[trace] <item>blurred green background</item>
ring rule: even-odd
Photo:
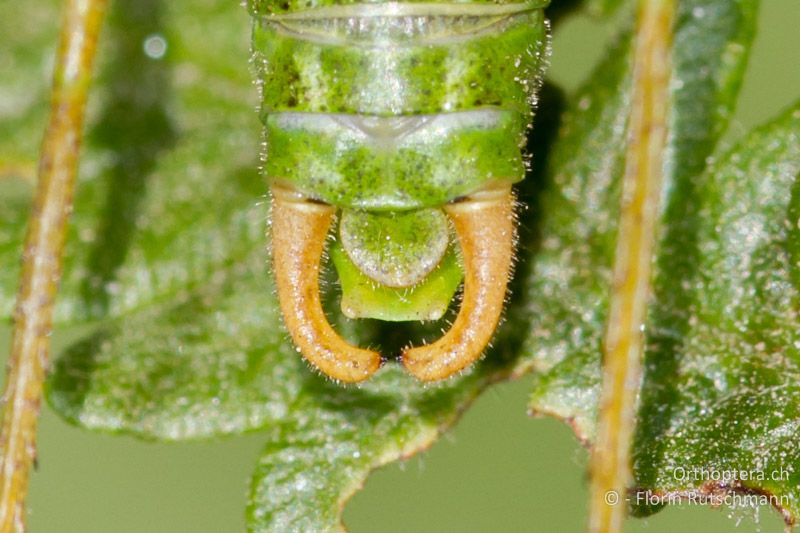
[[[351,532],[450,531],[582,531],[585,525],[587,495],[586,454],[565,425],[552,419],[530,419],[524,414],[528,384],[526,379],[492,388],[477,401],[454,429],[429,450],[406,462],[392,465],[375,472],[345,510],[345,521]],[[35,533],[104,532],[233,532],[243,530],[247,482],[263,440],[258,434],[212,442],[170,445],[146,443],[129,438],[92,434],[66,425],[45,407],[40,428],[38,469],[33,478],[30,499],[30,530]],[[764,0],[758,35],[743,90],[740,107],[726,140],[732,142],[753,126],[770,118],[800,95],[800,0]],[[782,522],[772,510],[737,512],[683,506],[670,508],[647,520],[629,520],[627,532],[704,532],[743,531],[782,531]],[[597,60],[616,23],[575,16],[560,25],[555,37],[549,78],[568,90],[574,89]],[[78,332],[58,331],[54,338],[56,347],[65,345]],[[0,346],[9,346],[9,327],[1,326]],[[247,28],[247,16],[242,9],[242,28]]]

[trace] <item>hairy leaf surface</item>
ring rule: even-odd
[[[753,28],[756,2],[681,1],[675,38],[672,115],[666,170],[668,178],[656,264],[654,293],[648,314],[646,363],[635,448],[635,484],[639,494],[705,494],[729,491],[785,497],[775,504],[787,517],[798,515],[797,390],[796,258],[794,249],[797,218],[794,208],[800,160],[797,107],[747,138],[727,153],[712,157],[733,106]],[[525,348],[538,353],[531,406],[533,412],[553,414],[571,423],[580,439],[591,443],[599,393],[602,340],[615,242],[627,101],[626,97],[630,74],[623,48],[613,51],[571,103],[548,170],[555,186],[546,193],[542,245],[531,282],[538,292],[561,297],[533,302],[536,318]],[[648,514],[660,507],[632,499],[635,512]],[[740,473],[752,479],[729,479]]]

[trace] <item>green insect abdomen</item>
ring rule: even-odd
[[[273,265],[283,317],[298,349],[315,367],[337,380],[362,381],[378,370],[383,360],[377,352],[349,345],[328,325],[319,300],[319,264],[332,227],[340,236],[330,249],[342,289],[341,309],[348,317],[403,321],[438,319],[444,314],[463,279],[461,307],[451,329],[435,343],[403,350],[402,361],[409,371],[423,381],[443,379],[466,368],[481,355],[500,319],[512,264],[514,240],[514,199],[510,186],[525,176],[523,150],[547,53],[547,25],[542,11],[548,0],[456,2],[355,2],[348,0],[249,0],[254,19],[253,56],[261,92],[261,118],[265,127],[266,154],[264,172],[272,187],[272,235]]]

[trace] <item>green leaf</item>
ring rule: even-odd
[[[560,136],[552,150],[547,175],[552,184],[539,200],[543,213],[540,250],[528,282],[535,297],[530,302],[533,324],[524,348],[535,355],[536,374],[531,407],[536,412],[552,414],[571,421],[581,439],[591,439],[599,388],[601,347],[614,251],[630,92],[630,52],[627,38],[615,44],[573,99],[564,115]],[[672,250],[674,274],[690,268],[692,249],[679,239],[693,234],[698,218],[691,201],[706,163],[733,110],[755,26],[756,1],[690,0],[679,3],[674,42],[672,108],[668,145],[661,253]],[[676,291],[663,291],[672,299],[670,309],[680,313],[685,306]]]
[[[680,291],[687,304],[682,310],[682,330],[675,329],[675,310],[662,311],[660,303],[654,310],[646,360],[646,373],[639,414],[640,424],[635,444],[636,484],[642,490],[663,492],[729,490],[762,492],[776,496],[775,506],[794,518],[800,510],[800,435],[796,429],[800,415],[800,341],[796,308],[800,298],[797,282],[798,199],[800,168],[800,102],[773,123],[753,133],[708,170],[695,198],[685,198],[696,205],[699,221],[693,244],[698,252],[694,270],[690,276],[669,279],[673,291]],[[741,483],[711,478],[709,473],[724,474],[746,472],[757,479],[740,479]],[[659,289],[667,290],[667,279],[660,279]],[[692,478],[694,472],[707,474]]]
[[[122,0],[114,4],[101,47],[100,66],[92,95],[78,186],[55,317],[57,323],[78,323],[122,314],[170,298],[190,286],[203,282],[262,244],[264,211],[252,208],[266,191],[257,171],[260,126],[253,110],[257,100],[248,68],[248,18],[243,9],[221,7],[219,2],[193,2],[191,9],[181,10],[179,4],[148,0]],[[20,168],[28,168],[31,182],[39,140],[43,131],[49,81],[45,66],[52,53],[58,18],[57,9],[42,10],[38,4],[3,19],[2,25],[51,13],[49,23],[33,24],[21,34],[9,30],[11,49],[21,79],[32,79],[30,86],[17,86],[17,75],[0,80],[0,90],[22,101],[9,109],[11,129],[32,132],[33,146],[21,146],[14,135],[5,135],[0,146],[0,162],[21,160],[23,165],[7,166],[7,174],[18,179],[0,180],[0,203],[3,228],[0,262],[11,267],[0,270],[0,316],[10,316],[15,295],[25,225],[33,189],[19,185]],[[166,54],[160,59],[145,55],[145,40],[154,37],[166,40]],[[212,20],[220,28],[210,33],[197,20]],[[28,50],[34,42],[37,55]]]
[[[782,499],[768,502],[792,518],[798,514],[797,389],[796,281],[797,177],[800,172],[800,110],[792,109],[770,126],[756,132],[714,164],[710,157],[731,113],[753,29],[755,2],[703,1],[681,2],[676,32],[672,115],[667,168],[668,183],[656,264],[654,294],[648,317],[646,365],[634,452],[637,496],[732,492],[774,495]],[[565,117],[564,133],[554,148],[550,169],[554,187],[544,195],[543,243],[531,281],[544,299],[532,302],[536,319],[525,349],[538,351],[531,410],[556,415],[571,423],[582,440],[592,441],[599,389],[602,340],[618,212],[628,72],[623,49],[614,51],[573,101]],[[655,512],[661,505],[632,498],[635,513]]]
[[[470,378],[461,379],[441,388],[424,388],[410,379],[397,367],[384,370],[365,390],[344,390],[318,379],[294,410],[302,415],[285,420],[269,431],[267,444],[254,474],[248,508],[248,522],[251,530],[300,531],[328,531],[339,525],[343,504],[362,484],[367,475],[373,468],[412,454],[430,445],[442,429],[454,421],[461,411],[486,383],[489,373],[480,372]]]

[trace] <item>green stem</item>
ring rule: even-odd
[[[606,331],[602,389],[597,437],[591,460],[590,532],[595,533],[613,533],[621,531],[627,510],[626,495],[631,482],[630,444],[635,426],[636,402],[640,387],[644,347],[643,335],[648,299],[650,295],[653,251],[655,245],[668,117],[672,30],[675,8],[675,0],[640,0],[639,4],[633,62],[633,79],[630,122],[615,261],[608,322]]]
[[[25,530],[25,503],[31,466],[35,460],[36,431],[48,358],[53,308],[62,266],[62,258],[68,220],[71,209],[86,101],[100,28],[107,4],[106,0],[68,0],[62,24],[53,84],[50,117],[43,141],[38,171],[38,186],[25,243],[21,280],[14,317],[14,327],[6,386],[3,397],[4,406],[0,434],[0,529],[2,533]]]

